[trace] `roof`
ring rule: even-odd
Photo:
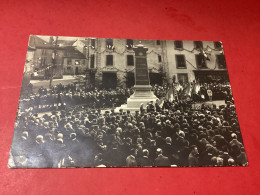
[[[44,48],[53,47],[55,46],[47,42],[35,35],[30,35],[29,40],[28,47],[33,48]]]
[[[86,40],[78,40],[80,41],[86,45],[88,45],[88,41]]]
[[[57,40],[57,46],[58,44],[60,48],[61,47],[72,46],[76,41],[77,40],[70,41],[72,40]],[[55,44],[55,41],[52,43]]]
[[[86,59],[86,57],[80,52],[73,47],[71,46],[66,47],[64,48],[66,52],[65,53],[64,57],[66,58],[81,59]]]

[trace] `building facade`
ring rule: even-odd
[[[166,41],[166,53],[168,68],[168,72],[167,70],[169,81],[175,75],[179,83],[191,82],[196,79],[202,82],[227,81],[228,77],[225,56],[224,57],[223,48],[221,42],[199,41]]]
[[[88,71],[89,83],[97,86],[101,86],[105,88],[126,87],[130,87],[134,85],[135,81],[134,77],[135,63],[135,55],[133,49],[134,45],[140,44],[140,42],[148,48],[147,56],[147,60],[149,71],[151,84],[162,84],[165,78],[166,74],[166,64],[164,58],[165,46],[165,42],[157,40],[143,40],[121,39],[110,39],[98,38],[96,39],[90,38],[85,40],[87,42],[85,46],[86,57],[88,60]],[[82,51],[84,49],[79,49]]]
[[[157,84],[161,85],[165,83],[171,83],[174,76],[177,82],[181,83],[191,82],[196,79],[202,82],[224,81],[228,80],[228,77],[225,58],[221,42],[199,41],[182,41],[174,40],[170,41],[160,40],[144,40],[122,39],[98,38],[75,38],[74,41],[60,40],[56,42],[51,36],[49,42],[43,40],[36,36],[31,36],[29,42],[35,49],[33,53],[33,70],[40,75],[46,75],[48,72],[48,67],[54,64],[54,52],[55,54],[55,65],[54,78],[62,78],[63,75],[86,75],[87,84],[95,86],[107,88],[126,87],[132,87],[135,83],[135,78],[134,74],[135,66],[135,54],[132,48],[136,45],[141,44],[148,48],[147,55],[147,61],[151,85]]]
[[[79,51],[75,48],[70,46],[71,47],[66,47],[64,48],[63,65],[63,75],[82,75],[86,73],[87,67],[87,63],[85,55],[84,55]]]
[[[176,41],[154,40],[142,40],[120,39],[105,39],[101,38],[95,39],[91,38],[85,40],[86,43],[84,52],[88,61],[88,67],[90,83],[107,88],[124,87],[129,87],[133,86],[135,82],[134,76],[135,58],[133,48],[133,46],[140,43],[148,48],[147,56],[147,60],[151,85],[157,84],[161,85],[166,82],[171,83],[174,75],[178,82],[181,83],[191,82],[196,79],[202,82],[228,81],[228,77],[225,58],[221,42],[199,41]]]

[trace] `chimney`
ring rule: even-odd
[[[50,36],[49,43],[52,44],[53,44],[54,40],[53,36]]]

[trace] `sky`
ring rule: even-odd
[[[59,40],[75,40],[75,42],[78,38],[79,40],[83,40],[86,38],[84,37],[69,37],[65,36],[67,37],[63,36],[59,36],[58,39]],[[46,36],[38,35],[37,36],[46,41],[49,41],[50,36]],[[54,40],[56,39],[55,36],[53,36]]]

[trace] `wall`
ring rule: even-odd
[[[68,58],[64,57],[63,62],[63,74],[74,75],[76,74],[76,68],[78,68],[78,74],[85,74],[86,69],[87,69],[86,64],[86,62],[87,64],[86,59],[78,59]],[[68,64],[68,59],[71,59],[71,64]],[[79,64],[77,65],[76,66],[76,61],[79,61]],[[68,69],[69,68],[71,69]]]
[[[95,53],[97,58],[96,64],[97,70],[96,79],[100,81],[97,82],[100,84],[102,80],[102,76],[103,72],[116,72],[118,79],[118,86],[122,86],[124,87],[127,85],[125,84],[127,72],[134,72],[134,66],[127,66],[127,55],[134,55],[133,49],[127,49],[126,44],[126,39],[113,39],[114,50],[106,48],[106,39],[101,38],[97,40],[99,44]],[[158,72],[160,66],[165,66],[163,55],[163,40],[160,45],[156,45],[156,40],[133,40],[133,45],[138,45],[140,41],[146,47],[148,47],[147,58],[148,67],[151,72]],[[113,66],[106,66],[106,55],[113,55]],[[158,55],[161,55],[162,59],[161,63],[158,62]],[[94,52],[91,49],[89,50]]]
[[[200,53],[200,51],[195,49],[194,48],[194,42],[192,41],[183,41],[183,50],[179,50],[175,49],[174,45],[174,41],[166,41],[166,52],[168,64],[169,71],[168,72],[169,82],[171,82],[174,74],[175,75],[177,79],[177,74],[182,73],[187,73],[188,75],[188,79],[191,83],[195,78],[193,70],[197,69],[196,59],[195,55]],[[219,70],[219,67],[217,63],[216,56],[217,54],[221,54],[220,50],[215,50],[214,46],[214,42],[204,41],[203,42],[203,48],[208,55],[210,61],[206,60],[206,64],[208,68],[208,70]],[[184,69],[177,68],[175,56],[177,54],[181,54],[185,55],[186,64],[186,68]]]

